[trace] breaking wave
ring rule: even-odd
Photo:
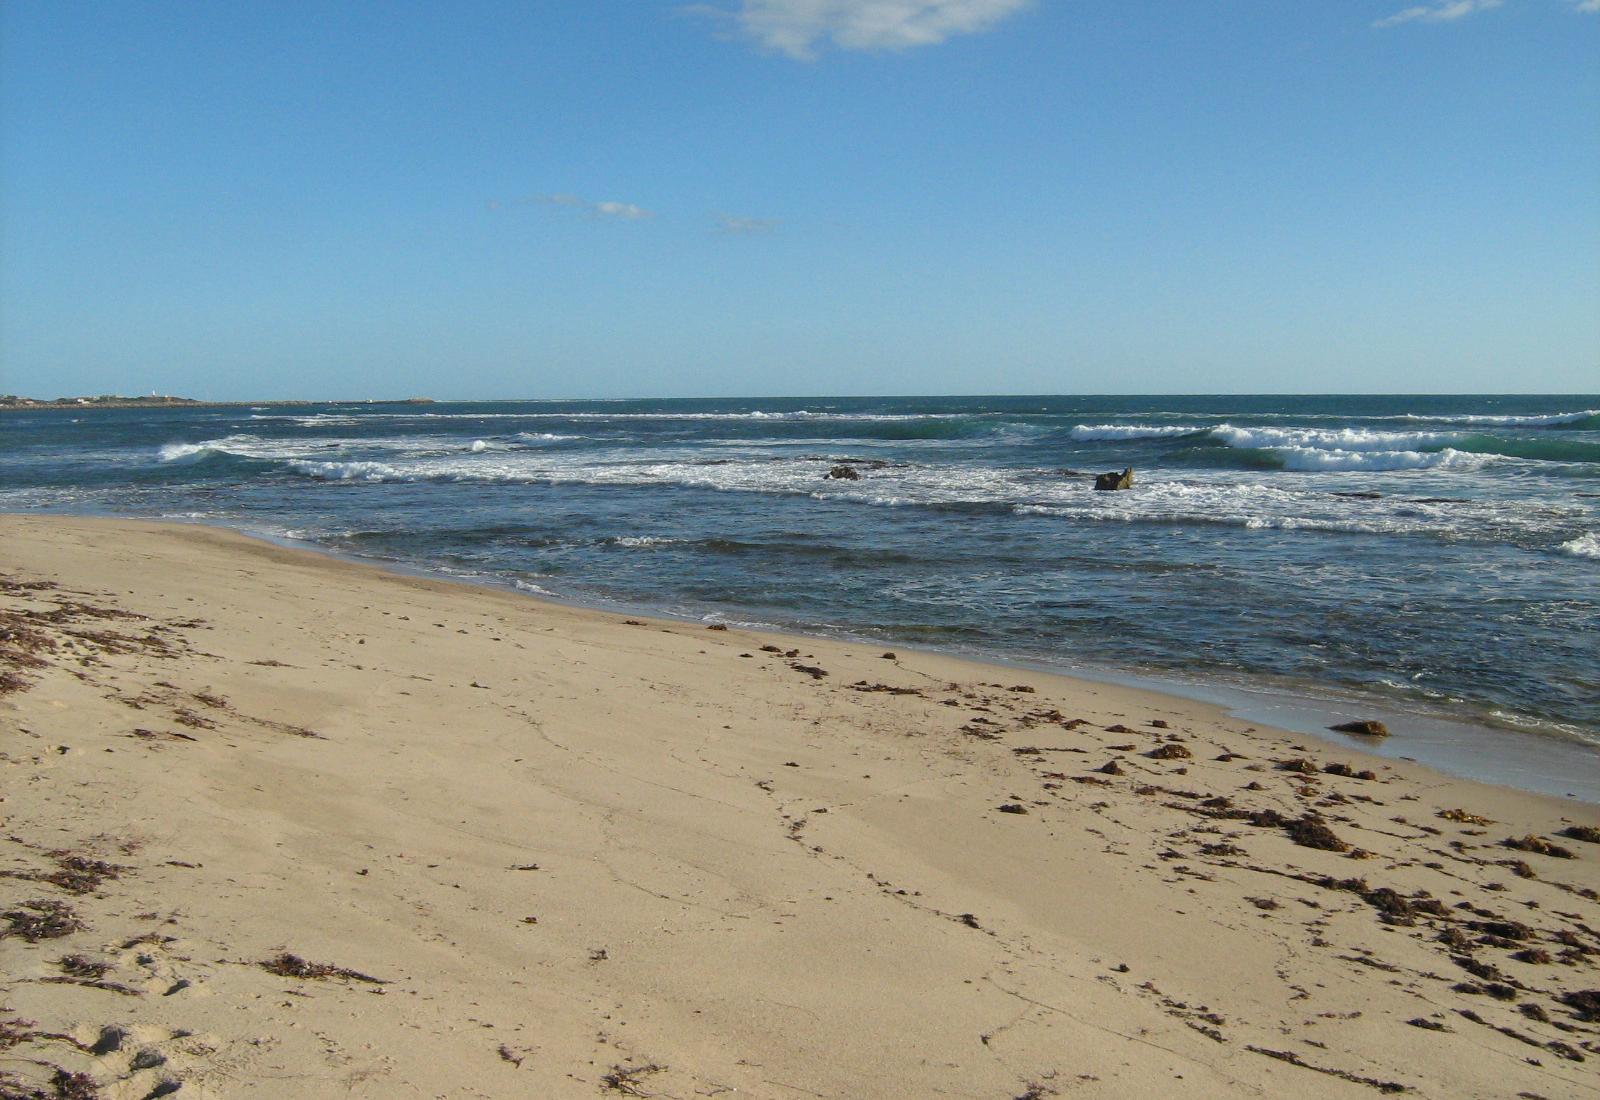
[[[1572,556],[1595,559],[1600,559],[1600,534],[1590,532],[1559,544],[1559,549],[1564,553]]]
[[[1574,412],[1547,414],[1513,415],[1468,414],[1458,415],[1432,415],[1404,414],[1402,420],[1487,426],[1520,427],[1548,427],[1555,426],[1577,429],[1600,428],[1600,408]]]
[[[1208,430],[1204,427],[1176,425],[1122,425],[1108,424],[1086,425],[1081,424],[1072,428],[1069,434],[1072,439],[1080,441],[1142,439],[1153,439],[1202,434]]]

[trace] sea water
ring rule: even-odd
[[[1332,712],[1397,714],[1457,745],[1457,757],[1486,757],[1473,773],[1495,778],[1491,746],[1565,745],[1551,766],[1600,789],[1600,396],[1036,397],[509,402],[21,411],[0,414],[0,509],[174,518],[230,526],[360,556],[580,602],[945,650],[1098,675],[1130,675],[1263,699],[1311,701]],[[1134,468],[1132,490],[1095,492],[1093,473]]]

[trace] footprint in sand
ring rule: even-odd
[[[187,1080],[215,1050],[215,1044],[190,1032],[145,1025],[86,1024],[74,1029],[73,1037],[82,1051],[93,1059],[87,1073],[99,1083],[98,1095],[107,1100],[153,1100],[182,1092],[185,1097],[203,1100],[205,1093],[188,1084]]]

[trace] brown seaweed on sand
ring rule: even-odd
[[[601,1085],[603,1089],[632,1096],[644,1096],[649,1095],[641,1090],[640,1085],[644,1078],[664,1071],[666,1067],[653,1063],[632,1068],[618,1064],[601,1078]]]
[[[1585,990],[1562,993],[1558,998],[1561,1003],[1574,1010],[1580,1019],[1589,1022],[1600,1022],[1600,990]]]
[[[1550,856],[1555,858],[1576,859],[1575,854],[1570,850],[1538,836],[1530,834],[1519,838],[1508,838],[1502,842],[1504,846],[1515,850]]]
[[[1460,808],[1440,810],[1436,815],[1440,818],[1462,823],[1483,826],[1494,824],[1493,820],[1483,816],[1475,814]]]
[[[1308,1063],[1292,1051],[1274,1050],[1250,1045],[1245,1048],[1252,1052],[1283,1061],[1295,1066],[1336,1077],[1373,1088],[1382,1093],[1395,1093],[1408,1091],[1408,1087],[1397,1082],[1385,1081],[1357,1075],[1347,1071],[1328,1068]]]
[[[53,899],[36,899],[22,903],[16,908],[0,914],[0,918],[8,921],[8,926],[0,932],[0,939],[16,934],[29,942],[63,937],[86,929],[87,925],[69,905]]]
[[[70,894],[81,895],[92,893],[104,881],[117,879],[124,868],[113,864],[69,853],[53,853],[58,863],[58,870],[42,876],[42,880],[52,883]]]
[[[1286,826],[1289,836],[1296,844],[1306,847],[1342,853],[1350,850],[1350,845],[1335,834],[1318,815],[1308,814],[1291,822]]]
[[[1181,744],[1173,743],[1166,743],[1145,754],[1148,758],[1165,760],[1178,759],[1191,759],[1193,754],[1188,748]]]
[[[261,968],[279,976],[310,980],[322,980],[334,978],[376,984],[388,984],[383,980],[354,970],[321,963],[313,963],[291,953],[284,953],[258,963]]]

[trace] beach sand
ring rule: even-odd
[[[1423,1097],[1600,1096],[1600,845],[1560,833],[1600,823],[1596,807],[1452,779],[1340,745],[1254,727],[1210,706],[1148,692],[884,648],[646,620],[384,571],[210,529],[120,521],[0,516],[0,913],[0,1069],[54,1097],[96,1084],[102,1097],[746,1097],[1361,1096],[1402,1089]],[[1529,835],[1559,846],[1539,853],[1504,846]]]

